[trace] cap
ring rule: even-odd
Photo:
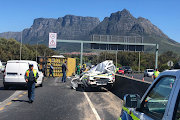
[[[29,66],[33,66],[33,64],[29,64]]]
[[[64,62],[67,63],[67,61]]]

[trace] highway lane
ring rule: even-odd
[[[15,88],[10,88],[10,90],[4,90],[3,81],[3,73],[0,73],[0,104],[2,102],[13,94],[16,90]]]
[[[153,82],[155,80],[150,77],[144,77],[144,75],[145,74],[138,74],[135,73],[131,74],[126,74],[124,75],[132,78],[133,75],[133,78],[141,80],[143,80],[143,77],[144,79],[144,81]]]
[[[99,115],[100,120],[116,120],[119,116],[121,112],[122,104],[122,100],[110,92],[109,92],[104,89],[103,90],[99,89],[94,89],[91,91],[86,91],[86,92],[82,89],[75,90],[71,89],[71,84],[69,78],[66,83],[61,83],[61,78],[47,78],[49,79],[45,79],[43,88],[37,86],[35,93],[35,101],[31,104],[28,103],[27,93],[24,93],[28,91],[26,90],[22,90],[15,96],[4,103],[3,102],[0,106],[0,119],[3,120],[17,120],[21,119],[32,120],[32,119],[37,120],[70,120],[68,119],[75,120],[96,120]],[[86,98],[88,97],[89,99]]]

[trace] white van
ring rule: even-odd
[[[5,70],[3,79],[4,89],[9,89],[10,86],[16,86],[23,85],[27,85],[27,84],[25,80],[25,73],[29,68],[29,64],[33,64],[34,68],[35,69],[37,70],[39,77],[38,77],[36,85],[38,85],[42,87],[42,85],[44,77],[43,73],[38,70],[38,63],[34,61],[26,60],[9,60],[11,61],[7,61],[6,69]]]
[[[4,71],[3,70],[3,66],[1,60],[0,61],[0,72]]]

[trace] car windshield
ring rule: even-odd
[[[125,69],[130,69],[130,67],[125,67]]]
[[[148,70],[148,72],[154,72],[154,70]]]
[[[124,70],[121,68],[119,68],[119,70]]]

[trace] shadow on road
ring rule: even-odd
[[[27,87],[19,86],[15,86],[17,87],[11,87],[7,90],[27,90]],[[4,87],[0,87],[0,90],[5,90]]]
[[[30,101],[24,100],[10,100],[13,102],[28,102]]]
[[[97,88],[93,87],[95,88],[91,87],[83,88],[82,87],[78,87],[77,89],[76,87],[76,91],[83,92],[107,92],[108,90],[102,87],[101,88]]]

